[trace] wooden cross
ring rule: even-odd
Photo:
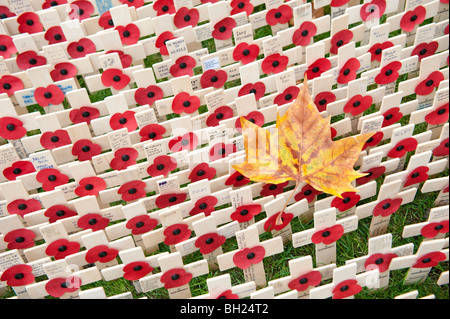
[[[176,252],[157,258],[161,268],[161,273],[139,279],[139,282],[142,288],[143,292],[151,291],[152,290],[163,287],[168,290],[170,299],[184,299],[192,297],[191,291],[189,285],[192,278],[204,275],[209,272],[207,260],[202,260],[185,265],[184,265],[180,252]]]
[[[281,236],[261,242],[259,240],[257,227],[251,226],[249,228],[240,231],[235,234],[239,249],[234,251],[228,252],[218,256],[217,257],[218,264],[221,271],[236,267],[243,269],[246,282],[255,281],[257,287],[263,287],[266,283],[266,277],[263,262],[263,258],[283,252],[283,245]]]
[[[378,278],[379,278],[378,269],[357,275],[357,263],[352,263],[350,264],[335,268],[333,271],[333,279],[332,283],[314,288],[310,290],[310,299],[325,299],[329,298],[338,299],[353,299],[355,295],[362,291],[362,287],[373,288],[377,288],[379,283]]]
[[[271,286],[267,286],[269,287],[263,288],[255,292],[251,293],[250,298],[251,299],[296,299],[297,295],[295,291],[289,291],[285,293],[280,294],[276,296],[275,295],[274,288]]]
[[[369,230],[369,236],[372,237],[378,236],[386,233],[388,228],[390,219],[392,214],[398,211],[399,207],[402,205],[413,201],[417,192],[417,188],[411,188],[407,190],[401,191],[402,183],[400,179],[389,183],[385,183],[382,185],[378,194],[377,200],[357,207],[355,213],[360,220],[371,215],[373,215]]]
[[[85,290],[79,292],[79,298],[82,299],[134,299],[132,293],[130,292],[125,292],[120,294],[114,295],[107,297],[103,287],[95,287],[97,288],[93,288]]]
[[[448,205],[449,201],[449,190],[448,192],[449,182],[447,176],[439,178],[431,179],[430,179],[424,182],[420,192],[425,193],[423,194],[435,191],[439,191],[439,193],[433,205],[436,207]]]
[[[314,228],[299,232],[293,234],[292,238],[293,242],[293,247],[295,248],[314,243],[315,245],[316,255],[315,257],[317,266],[321,266],[337,262],[336,261],[336,241],[345,233],[356,230],[358,227],[358,217],[355,215],[336,220],[336,208],[332,207],[321,211],[316,211],[314,214]]]
[[[231,276],[228,274],[223,274],[215,277],[206,279],[206,281],[209,293],[198,296],[192,298],[195,299],[241,299],[247,297],[252,293],[256,291],[256,286],[254,281],[248,282],[243,283],[238,285],[232,286],[231,280]]]
[[[424,237],[424,241],[435,239],[445,238],[445,236],[448,231],[449,207],[447,206],[432,208],[429,213],[428,219],[427,221],[411,225],[405,225],[403,230],[402,237],[407,238],[421,235]]]
[[[379,273],[379,288],[387,287],[389,284],[389,275],[390,273],[389,268],[391,260],[396,257],[409,255],[413,254],[414,244],[411,243],[392,248],[392,233],[387,233],[389,234],[380,235],[376,237],[369,238],[368,243],[368,254],[365,256],[352,259],[346,261],[346,264],[357,263],[357,273],[361,273],[366,271],[370,271],[377,269]]]
[[[320,267],[314,268],[312,257],[308,255],[309,256],[300,257],[289,260],[288,265],[289,265],[290,275],[285,277],[269,281],[268,285],[274,288],[274,293],[277,294],[291,290],[296,292],[296,299],[309,299],[310,297],[309,293],[312,288],[319,285],[321,281],[329,279],[332,277],[332,272],[336,265],[337,264],[331,264]]]
[[[62,299],[79,299],[79,293],[82,286],[101,280],[102,278],[100,271],[96,267],[80,270],[75,266],[69,264],[64,260],[60,260],[45,264],[42,267],[49,280],[47,280],[32,284],[26,286],[27,291],[32,299],[41,299],[48,295]]]
[[[442,285],[441,286],[449,283],[449,271],[445,271],[441,273],[437,282],[438,285]]]
[[[446,110],[446,105],[445,107],[447,101],[445,97],[449,94],[449,87],[443,88],[437,90],[434,96],[433,104],[429,107],[417,110],[411,113],[410,118],[410,123],[414,123],[416,124],[425,122],[428,123],[427,130],[433,131],[431,139],[434,140],[439,138],[444,139],[448,137],[448,127],[446,131],[444,126],[448,125],[448,120],[445,116]]]
[[[448,238],[446,239],[439,239],[427,241],[423,241],[420,245],[415,255],[403,256],[392,259],[390,269],[395,270],[405,268],[409,268],[408,272],[404,280],[404,284],[411,284],[425,281],[432,267],[436,266],[439,262],[448,260],[448,249],[441,250],[446,245],[448,245]]]
[[[393,298],[396,299],[435,299],[435,295],[433,294],[419,298],[417,298],[419,294],[419,291],[417,290],[415,290],[413,291],[399,295]]]

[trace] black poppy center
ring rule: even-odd
[[[360,101],[356,101],[353,103],[353,107],[358,107],[362,104],[361,103]]]
[[[29,64],[33,65],[37,63],[37,60],[35,58],[31,58],[30,60],[29,58]]]
[[[84,14],[84,10],[80,8],[80,9],[77,10],[78,15],[81,16]]]
[[[282,16],[281,12],[276,12],[274,16],[276,16],[274,17],[278,19]]]
[[[423,48],[425,49],[420,50],[419,54],[421,55],[425,55],[427,53],[427,49]]]
[[[312,191],[310,190],[306,190],[304,193],[305,196],[308,196],[312,194]]]
[[[240,214],[242,216],[244,216],[248,214],[250,212],[246,209],[245,209],[241,211]]]
[[[189,144],[189,141],[185,139],[183,139],[182,141],[181,139],[181,143],[184,147],[185,146]]]
[[[85,190],[91,190],[95,187],[91,184],[87,184],[86,186],[85,184]]]
[[[240,181],[244,179],[244,176],[242,175],[240,175],[236,177],[236,181]]]
[[[312,72],[315,73],[319,72],[320,70],[320,68],[316,66],[312,68]]]
[[[252,118],[247,121],[250,121],[251,123],[255,123],[255,120]]]
[[[122,124],[126,124],[127,123],[127,119],[123,117],[119,119],[119,123]]]
[[[219,29],[220,32],[222,33],[226,31],[226,27],[225,26],[221,26]]]
[[[191,19],[190,15],[185,15],[184,17],[184,21],[188,22],[188,21],[192,20]]]
[[[114,23],[112,19],[109,19],[108,21],[108,25],[113,26],[114,26]]]
[[[79,52],[83,52],[84,51],[84,47],[80,45],[79,44],[76,48],[77,51]]]
[[[308,279],[306,278],[301,278],[299,281],[300,284],[306,284],[308,281]]]
[[[61,75],[67,75],[68,74],[68,70],[66,69],[61,69],[60,72]]]
[[[384,118],[387,120],[389,120],[393,118],[393,114],[389,114]]]
[[[373,142],[373,137],[370,137],[366,142],[366,143],[370,143]]]
[[[388,69],[385,73],[386,76],[391,76],[393,72],[390,68],[389,71]]]
[[[4,89],[7,90],[11,89],[11,85],[8,83],[4,83],[3,86]]]
[[[184,62],[181,62],[179,66],[181,69],[185,69],[187,66],[188,65]]]
[[[0,45],[0,51],[5,52],[7,49],[8,48],[4,45]]]
[[[113,77],[113,81],[115,82],[119,82],[121,79],[121,77],[117,75]]]
[[[413,176],[410,177],[415,178],[416,178],[421,174],[417,172],[411,175]]]
[[[429,80],[426,82],[426,86],[429,87],[433,85],[434,83],[434,81],[433,80]]]
[[[85,112],[82,113],[82,117],[85,117],[86,118],[90,116],[90,112],[85,111]]]
[[[205,209],[209,206],[205,203],[201,203],[199,206],[200,209]]]
[[[278,67],[279,65],[279,61],[275,61],[273,62],[272,63],[273,68],[274,67]]]
[[[386,210],[387,209],[391,207],[391,204],[389,203],[387,203],[383,205],[382,208]]]
[[[131,35],[129,31],[127,30],[125,30],[122,35],[125,37],[129,37]]]
[[[348,290],[349,288],[349,286],[347,285],[345,285],[341,287],[340,290],[341,291],[343,292]]]
[[[155,95],[155,93],[153,92],[148,92],[147,95],[148,98],[153,98]]]
[[[437,225],[434,229],[439,231],[440,230],[444,228],[444,226],[442,225]]]
[[[101,258],[103,258],[107,256],[107,252],[103,251],[101,252],[97,255]]]
[[[446,111],[445,109],[441,109],[437,111],[438,116],[439,115],[441,115],[447,112]]]
[[[22,273],[18,273],[14,275],[14,278],[18,280],[22,279],[26,276]]]
[[[191,102],[189,101],[184,101],[183,104],[184,107],[190,107],[191,106]]]
[[[23,243],[25,240],[25,238],[23,237],[17,237],[16,239],[15,237],[15,242],[19,243]]]
[[[150,139],[152,139],[156,137],[156,133],[153,132],[148,135]]]
[[[348,68],[344,70],[343,73],[345,76],[346,76],[350,74],[350,68],[349,70]]]
[[[57,136],[52,136],[50,140],[52,140],[50,141],[55,143],[59,141],[59,137]]]
[[[133,268],[134,271],[138,271],[142,270],[142,266],[140,265],[138,265],[134,267]]]
[[[161,8],[161,9],[163,12],[167,12],[169,9],[170,8],[166,5]]]
[[[21,173],[23,171],[19,168],[15,168],[13,171],[13,173],[17,175]]]
[[[8,18],[7,17],[7,15],[5,13],[1,13],[0,15],[0,19]]]
[[[130,158],[130,156],[125,154],[126,155],[124,155],[121,157],[122,161],[128,161]]]
[[[162,164],[158,164],[156,167],[157,170],[163,170],[165,166]]]
[[[399,146],[395,149],[398,151],[402,151],[404,148],[404,146],[402,145]]]
[[[30,19],[28,19],[27,21],[26,19],[26,23],[29,27],[30,26],[34,25],[34,21]]]
[[[336,45],[339,47],[343,45],[344,43],[344,41],[342,40],[340,40],[336,42]]]
[[[138,191],[134,188],[130,188],[128,191],[129,194],[134,194]]]
[[[66,245],[62,245],[58,247],[58,251],[61,252],[63,252],[67,250],[67,246]]]
[[[431,262],[431,258],[426,258],[421,262],[426,263],[427,263]]]
[[[343,199],[343,203],[345,203],[345,204],[350,202],[351,200],[351,198],[349,197],[347,197]]]
[[[288,101],[292,99],[292,95],[290,94],[286,94],[285,96],[285,100]]]
[[[63,210],[58,210],[56,213],[57,216],[60,217],[64,216],[65,215],[65,211]]]
[[[216,119],[220,120],[221,119],[224,117],[223,113],[217,113],[216,115]]]
[[[375,260],[375,264],[380,265],[378,264],[382,264],[384,262],[383,258],[379,258]]]
[[[331,232],[330,234],[330,231],[325,231],[322,233],[322,237],[326,237],[330,236]]]
[[[241,2],[236,6],[241,9],[245,7],[245,3],[243,2]]]
[[[6,127],[8,131],[14,131],[16,127],[15,126],[14,124],[8,124]]]
[[[90,220],[89,218],[88,224],[91,225],[95,225],[97,223],[97,219],[93,218],[91,218]]]
[[[49,92],[45,92],[44,95],[44,97],[48,99],[52,97],[52,93]]]
[[[246,257],[248,258],[246,259],[251,259],[255,258],[255,254],[252,252],[250,253],[248,253]]]
[[[138,222],[134,225],[138,228],[140,228],[144,226],[144,222],[140,221]]]
[[[83,146],[82,149],[83,152],[89,152],[90,151],[90,147],[88,146]]]
[[[27,207],[27,205],[25,204],[19,204],[18,207],[19,210],[25,210]]]
[[[205,172],[204,170],[200,170],[197,172],[197,176],[202,176],[206,173]]]
[[[56,182],[57,177],[54,175],[49,175],[48,177],[48,181],[54,182],[55,180]]]
[[[309,33],[308,30],[303,30],[301,33],[302,36],[306,37],[308,34]]]
[[[327,101],[326,99],[322,99],[319,101],[319,105],[324,105],[328,102]]]
[[[277,189],[277,185],[270,185],[269,188],[269,190],[273,190]]]
[[[176,236],[177,234],[178,236],[181,232],[181,230],[180,229],[176,229],[174,230],[173,230],[172,234]]]
[[[54,39],[58,41],[62,39],[62,38],[61,34],[55,34],[54,37]]]
[[[177,199],[177,198],[173,196],[174,197],[170,197],[168,200],[170,203],[171,201],[171,203],[176,201]]]
[[[212,76],[211,78],[211,82],[215,83],[216,82],[218,81],[218,77],[216,76]]]
[[[251,53],[250,52],[248,49],[244,49],[246,50],[243,50],[242,54],[245,56],[247,56]]]
[[[213,243],[214,241],[214,239],[213,238],[209,238],[205,240],[205,243],[208,244],[208,245]]]
[[[179,274],[175,274],[171,276],[171,279],[174,280],[174,281],[179,279],[180,277],[180,275]]]
[[[377,49],[373,52],[378,55],[382,53],[382,49],[380,48]]]
[[[416,21],[418,17],[416,16],[418,15],[412,15],[410,19],[410,21],[414,22],[415,21]]]

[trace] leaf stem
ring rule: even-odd
[[[275,225],[277,225],[277,226],[282,224],[282,215],[288,204],[292,197],[299,185],[300,184],[299,181],[297,181],[295,187],[290,195],[283,208],[278,214],[277,219],[276,217]]]

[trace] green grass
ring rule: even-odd
[[[435,283],[442,272],[449,269],[448,262],[442,262],[437,266],[433,268],[424,283],[409,285],[402,284],[408,269],[391,271],[389,286],[383,289],[371,290],[364,288],[362,292],[355,296],[356,299],[391,299],[401,294],[416,290],[419,290],[419,298],[432,294],[438,299],[449,299],[449,285],[439,286]],[[398,212],[392,215],[388,230],[393,236],[393,247],[413,242],[415,254],[423,238],[419,236],[410,238],[402,238],[403,226],[426,221],[429,210],[433,207],[433,203],[437,196],[437,192],[422,194],[419,190],[414,201],[401,207]],[[368,255],[368,233],[371,217],[359,221],[358,229],[343,236],[337,243],[337,266],[345,265],[346,260]],[[267,281],[289,276],[288,260],[310,255],[315,259],[315,250],[313,244],[298,248],[294,248],[291,244],[286,244],[282,253],[263,259],[264,267]],[[82,286],[82,290],[98,287],[103,287],[107,296],[111,296],[126,292],[132,292],[134,298],[147,297],[151,299],[169,298],[167,290],[163,288],[144,293],[138,293],[131,282],[123,278],[111,281],[105,281],[101,280],[88,285]],[[193,279],[190,283],[192,295],[197,296],[208,293],[206,279],[226,273],[230,274],[233,286],[245,282],[242,270],[235,268],[225,271],[211,271],[207,274]],[[295,217],[291,223],[293,233],[313,228],[313,221],[303,222]],[[109,89],[90,94],[91,102],[101,101],[112,93]],[[235,238],[229,238],[222,247],[224,252],[232,251],[238,248]],[[145,66],[149,67],[163,60],[159,54],[155,54],[144,59]],[[185,264],[204,259],[198,251],[183,258]],[[260,38],[272,33],[270,27],[266,26],[255,31],[255,38]],[[214,40],[203,41],[202,46],[208,48],[210,52],[215,52]],[[415,134],[426,131],[426,124],[416,125]],[[261,241],[272,238],[271,233],[265,233],[259,236]],[[38,111],[43,113],[43,109],[36,105],[29,107],[29,111]],[[9,290],[0,298],[9,298],[15,295],[13,291]],[[240,85],[240,80],[225,84],[227,88]],[[169,246],[160,243],[160,252],[169,251]],[[376,196],[357,203],[359,205],[376,200]],[[328,33],[315,37],[315,42],[330,35]],[[402,125],[408,124],[409,116],[405,116],[401,121]],[[342,119],[343,114],[332,118],[332,123]],[[377,110],[374,105],[364,114],[369,114]],[[382,185],[384,175],[377,180],[378,188]],[[78,77],[81,87],[86,87],[82,77]],[[415,95],[406,97],[403,102],[414,99]],[[39,281],[46,280],[47,276],[42,276],[35,279]],[[448,176],[448,169],[437,176]],[[119,201],[111,205],[125,205],[125,202]],[[264,213],[256,217],[257,221],[265,217]],[[254,11],[264,10],[264,6],[259,6]],[[329,13],[329,7],[325,7],[325,14]],[[322,284],[330,283],[332,280],[325,280]],[[406,80],[406,77],[401,77],[398,82]],[[197,75],[202,70],[195,70]],[[321,194],[320,199],[327,196]],[[409,153],[408,159],[413,154]],[[205,106],[201,110],[206,111]]]

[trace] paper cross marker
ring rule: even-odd
[[[449,206],[445,206],[441,207],[432,208],[429,213],[428,219],[427,221],[411,225],[405,225],[403,230],[402,237],[405,238],[422,235],[424,237],[424,241],[435,239],[441,239],[445,237],[448,232],[449,214]]]
[[[435,191],[439,191],[439,193],[434,203],[435,207],[448,205],[449,201],[449,181],[447,177],[443,177],[441,178],[429,179],[425,181],[421,189],[421,192],[425,194],[426,193]]]

